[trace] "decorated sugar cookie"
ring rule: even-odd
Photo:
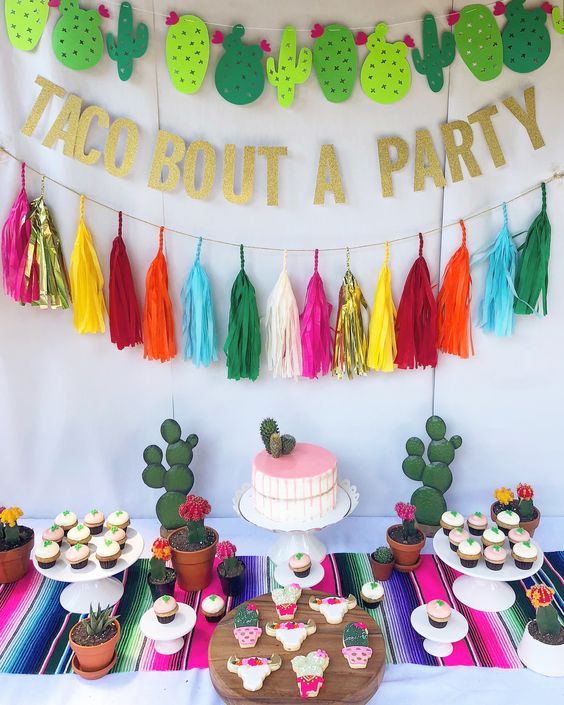
[[[285,651],[297,651],[308,636],[316,632],[316,624],[310,619],[307,623],[291,621],[287,622],[273,622],[267,623],[265,629],[268,636],[274,637],[281,642]]]
[[[323,598],[310,597],[309,604],[310,608],[321,613],[329,624],[340,624],[343,620],[345,614],[356,607],[357,601],[353,595],[349,595],[347,598],[334,596]]]
[[[279,654],[273,654],[270,658],[254,656],[240,659],[235,656],[230,657],[227,663],[228,670],[232,673],[236,673],[243,682],[243,686],[246,690],[254,692],[261,689],[267,676],[281,667],[282,661]]]
[[[259,614],[256,606],[252,604],[240,606],[234,616],[234,628],[233,633],[241,648],[253,648],[257,642],[262,633],[262,629],[258,626],[259,622]]]
[[[300,655],[293,658],[291,662],[294,671],[297,677],[297,683],[301,698],[312,698],[317,696],[321,688],[324,687],[324,672],[327,668],[329,664],[329,655],[323,650],[308,652],[307,656]]]
[[[342,652],[351,669],[362,669],[366,668],[368,661],[372,655],[372,650],[369,646],[368,635],[368,630],[366,626],[363,622],[348,623],[345,628],[343,634],[343,647]]]
[[[277,588],[273,590],[271,594],[274,602],[279,619],[285,621],[293,619],[297,610],[297,604],[302,592],[301,587],[297,584],[291,584],[283,588]]]

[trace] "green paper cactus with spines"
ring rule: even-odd
[[[552,8],[551,14],[553,27],[556,32],[560,34],[564,34],[564,19],[561,12],[560,8],[556,6]]]
[[[287,455],[293,451],[297,442],[294,437],[288,434],[280,435],[277,422],[271,418],[266,418],[261,422],[260,429],[260,435],[266,450],[273,458],[278,458],[283,455]]]
[[[170,77],[175,89],[184,94],[194,94],[200,89],[208,68],[210,49],[210,42],[207,26],[199,17],[192,15],[185,15],[178,17],[175,13],[171,13],[166,21],[169,26],[166,39],[166,61]]]
[[[331,24],[324,28],[319,25],[315,26],[311,36],[315,38],[313,49],[313,67],[321,89],[325,98],[329,101],[335,103],[342,103],[351,97],[356,82],[358,65],[358,53],[354,36],[350,29],[340,24]]]
[[[435,17],[431,14],[425,14],[423,21],[422,53],[417,47],[412,50],[412,58],[414,67],[418,73],[426,76],[429,87],[434,92],[439,92],[444,84],[444,73],[443,69],[451,65],[455,57],[456,47],[453,35],[448,31],[444,31],[439,39]]]
[[[508,68],[519,73],[526,73],[534,71],[541,67],[547,60],[551,49],[550,34],[546,26],[547,14],[542,7],[528,9],[524,7],[525,0],[510,0],[505,7],[505,14],[507,22],[502,32],[503,46],[503,61]]]
[[[106,43],[108,54],[112,60],[117,62],[118,74],[122,82],[127,80],[132,76],[134,60],[144,55],[148,46],[148,29],[146,24],[140,22],[135,30],[133,24],[133,11],[130,2],[122,2],[120,7],[117,38],[110,32],[106,38]]]
[[[367,647],[369,643],[368,632],[365,624],[360,622],[346,624],[343,633],[343,643],[344,647],[359,646]],[[372,584],[376,586],[376,583]]]
[[[60,0],[59,8],[61,15],[54,28],[52,35],[52,45],[55,56],[62,64],[73,70],[84,70],[94,67],[102,58],[104,47],[104,43],[100,25],[102,19],[98,11],[80,8],[77,0]]]
[[[142,474],[142,478],[145,484],[154,489],[165,488],[165,493],[160,496],[156,505],[156,514],[163,527],[170,531],[185,526],[184,520],[180,517],[178,512],[180,505],[184,503],[194,484],[194,475],[189,466],[193,456],[193,450],[198,442],[198,437],[194,434],[189,435],[185,441],[181,439],[181,427],[174,419],[166,419],[161,426],[161,435],[167,446],[165,457],[169,467],[168,471],[163,464],[163,452],[158,445],[149,445],[142,454],[147,465]]]
[[[449,22],[454,23],[454,38],[460,55],[467,67],[478,80],[489,81],[500,75],[503,67],[503,44],[500,31],[494,16],[488,7],[480,4],[473,4],[465,7],[458,13],[454,13],[449,16]]]
[[[295,86],[306,82],[310,75],[312,66],[312,51],[306,47],[302,48],[297,57],[297,48],[296,29],[291,26],[286,26],[283,30],[279,52],[277,68],[275,58],[269,57],[266,64],[266,73],[269,83],[276,88],[278,101],[281,106],[286,108],[291,106],[295,97]]]
[[[245,29],[242,24],[237,24],[233,28],[231,33],[225,37],[218,33],[217,40],[222,42],[225,52],[216,66],[215,79],[215,85],[220,95],[227,101],[237,105],[249,104],[257,100],[261,95],[264,89],[264,71],[262,63],[264,40],[259,44],[245,44],[241,41],[245,33]]]
[[[416,518],[419,523],[434,526],[438,526],[442,514],[447,508],[444,495],[451,485],[453,477],[449,466],[455,458],[456,450],[462,445],[462,438],[454,435],[450,440],[446,440],[446,423],[438,416],[431,416],[426,423],[426,430],[431,440],[427,449],[427,463],[424,458],[425,444],[420,438],[412,437],[405,443],[408,457],[404,459],[402,466],[403,471],[406,476],[415,481],[420,481],[424,484],[414,492],[411,498],[411,502],[416,508]]]
[[[5,20],[8,37],[11,44],[17,49],[25,51],[31,51],[36,47],[43,33],[48,19],[49,11],[48,0],[5,0]]]
[[[411,84],[411,71],[407,58],[408,47],[403,40],[390,43],[385,40],[389,25],[381,21],[376,26],[373,33],[367,38],[367,46],[369,53],[364,62],[361,71],[361,86],[365,94],[373,101],[383,104],[390,104],[401,100],[409,91]]]

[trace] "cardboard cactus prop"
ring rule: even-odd
[[[5,22],[9,40],[16,49],[27,51],[33,50],[41,38],[47,22],[49,11],[48,0],[5,0]]]
[[[282,34],[277,67],[274,57],[267,58],[266,71],[267,79],[271,85],[277,89],[277,96],[279,104],[283,107],[291,107],[295,97],[295,86],[304,83],[310,76],[312,64],[312,51],[308,48],[302,48],[297,56],[297,48],[296,31],[294,27],[286,26]]]
[[[542,7],[526,9],[524,5],[525,0],[510,0],[510,3],[497,2],[494,9],[496,15],[505,14],[507,21],[502,33],[503,45],[503,61],[508,68],[519,73],[526,73],[534,71],[542,66],[549,57],[551,46],[550,34],[546,26],[547,16],[546,10]]]
[[[179,92],[189,94],[194,94],[200,89],[208,68],[210,49],[209,33],[206,25],[199,17],[192,15],[179,16],[172,11],[167,18],[166,23],[169,27],[167,34],[165,52],[167,66],[172,83]]]
[[[264,89],[264,70],[261,62],[264,51],[269,51],[270,47],[264,39],[260,44],[247,45],[241,41],[246,31],[242,24],[237,24],[233,28],[231,33],[225,37],[221,32],[216,32],[211,41],[217,44],[222,43],[225,52],[217,64],[215,75],[215,85],[220,95],[229,102],[239,105],[249,104],[257,100],[261,95]]]
[[[122,82],[127,80],[132,76],[134,59],[142,57],[146,52],[148,45],[148,29],[146,24],[140,22],[134,30],[133,21],[133,11],[130,2],[123,2],[120,7],[117,38],[110,32],[106,38],[106,42],[108,54],[112,60],[117,62],[118,74]]]
[[[474,76],[481,81],[489,81],[500,75],[503,67],[503,44],[500,31],[494,16],[487,6],[479,4],[473,4],[463,8],[460,12],[451,13],[448,18],[449,24],[454,25],[454,35],[457,48],[463,61]]]
[[[339,24],[331,24],[324,28],[317,23],[310,34],[315,40],[313,48],[313,68],[324,96],[329,102],[340,103],[345,101],[351,97],[356,82],[358,63],[357,49],[354,36],[349,29]]]
[[[370,99],[383,104],[390,104],[401,100],[409,91],[411,84],[411,71],[407,58],[408,47],[403,40],[390,43],[386,41],[388,26],[385,22],[378,23],[373,32],[368,38],[366,43],[369,53],[362,66],[360,80],[363,91]]]
[[[429,87],[434,92],[439,92],[444,84],[444,74],[443,69],[449,66],[454,60],[456,48],[453,35],[448,31],[444,31],[439,39],[436,22],[433,14],[425,14],[423,21],[422,52],[417,48],[412,49],[412,58],[414,67],[418,73],[426,76]]]
[[[288,434],[280,435],[277,422],[271,418],[266,418],[261,422],[260,429],[261,437],[266,450],[272,457],[277,458],[290,453],[294,450],[296,443],[295,438]]]
[[[447,508],[444,495],[452,483],[452,473],[449,466],[454,459],[456,450],[462,445],[462,438],[454,435],[450,440],[446,440],[446,423],[438,416],[431,416],[426,423],[426,430],[431,440],[427,449],[428,464],[424,458],[425,446],[423,441],[416,437],[412,437],[405,443],[408,457],[404,459],[402,466],[403,471],[406,476],[413,480],[423,482],[423,487],[416,489],[411,498],[411,502],[416,508],[416,518],[419,523],[434,526],[438,526],[442,514]]]
[[[103,55],[104,43],[100,26],[102,18],[100,11],[108,12],[101,5],[98,11],[81,9],[78,4],[78,0],[60,0],[59,8],[61,15],[54,28],[52,35],[52,45],[55,56],[62,64],[73,70],[83,70],[91,68],[99,62]]]
[[[168,445],[164,456],[170,468],[166,469],[163,463],[163,452],[158,445],[150,445],[144,450],[143,457],[148,466],[143,471],[142,477],[145,484],[150,487],[156,489],[164,488],[165,492],[159,498],[156,505],[156,514],[163,527],[169,531],[184,526],[185,522],[179,514],[179,508],[185,501],[194,484],[194,475],[189,466],[193,456],[193,450],[198,442],[198,437],[194,434],[189,435],[185,441],[181,439],[181,427],[174,419],[168,419],[163,422],[160,430],[162,438]]]

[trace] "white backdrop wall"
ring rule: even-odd
[[[137,18],[150,24],[150,47],[127,83],[119,82],[115,65],[107,56],[86,75],[66,69],[51,55],[50,36],[57,13],[52,10],[48,29],[35,53],[16,52],[1,35],[0,143],[43,173],[97,200],[151,222],[231,242],[293,248],[351,246],[431,229],[507,200],[564,166],[564,135],[561,126],[562,38],[553,33],[553,54],[541,70],[524,76],[505,69],[498,79],[481,85],[456,56],[441,94],[431,93],[424,77],[414,73],[412,91],[394,107],[372,104],[357,85],[352,99],[338,106],[324,101],[314,76],[299,92],[291,110],[280,109],[270,85],[257,103],[240,108],[222,101],[213,85],[213,70],[222,50],[215,46],[204,86],[194,97],[175,93],[164,62],[165,14],[172,9],[195,13],[210,21],[278,29],[291,21],[299,28],[335,21],[367,29],[382,18],[390,22],[390,38],[400,39],[408,32],[420,43],[420,18],[427,10],[443,16],[452,8],[446,0],[397,4],[357,0],[271,3],[206,1],[154,3],[160,15],[152,16],[152,0],[133,0]],[[173,413],[187,433],[201,436],[192,465],[197,479],[194,490],[210,499],[215,515],[232,515],[231,498],[235,489],[249,478],[251,458],[259,448],[258,423],[265,414],[277,417],[285,431],[332,449],[338,457],[342,476],[351,478],[361,489],[360,515],[390,515],[396,500],[408,498],[416,486],[400,472],[406,437],[424,434],[424,421],[434,410],[446,419],[449,431],[465,438],[453,466],[455,478],[448,503],[464,511],[488,508],[493,487],[528,480],[536,486],[539,504],[547,514],[562,514],[563,477],[557,460],[558,436],[562,433],[564,269],[562,184],[549,185],[549,212],[553,227],[548,318],[520,317],[514,338],[500,341],[474,329],[475,357],[466,361],[441,355],[437,371],[400,371],[349,380],[273,380],[264,365],[256,383],[227,381],[224,358],[210,369],[197,369],[179,356],[168,365],[143,360],[142,349],[118,351],[106,335],[79,336],[72,327],[72,311],[41,311],[0,297],[2,340],[0,348],[0,501],[22,505],[29,516],[51,516],[67,505],[82,513],[94,504],[109,511],[119,504],[138,516],[151,516],[157,494],[141,483],[143,447],[160,441],[160,421]],[[254,200],[244,207],[225,202],[219,178],[208,201],[189,200],[181,188],[166,196],[145,186],[158,127],[183,135],[186,140],[207,139],[220,151],[224,144],[288,145],[289,155],[281,164],[279,208],[265,206],[265,160],[258,158]],[[428,183],[424,193],[413,193],[411,168],[394,177],[395,198],[381,198],[375,138],[398,133],[413,147],[415,130],[427,126],[440,146],[440,123],[462,117],[494,101],[501,109],[494,121],[508,164],[495,170],[480,132],[475,129],[475,151],[484,176],[448,186],[444,193]],[[117,116],[131,117],[141,128],[136,168],[125,180],[109,177],[101,164],[90,168],[40,145],[62,102],[54,100],[31,139],[19,132],[38,90],[33,81],[38,73]],[[212,282],[221,345],[226,333],[230,287],[239,269],[239,252],[233,247],[204,243],[202,258]],[[347,205],[312,205],[319,145],[335,143],[345,185]],[[139,293],[144,292],[144,276],[157,248],[157,229],[125,217],[124,232]],[[194,256],[196,240],[168,234],[166,247],[179,348],[181,336],[180,290]],[[500,103],[508,94],[520,98],[526,86],[536,85],[537,115],[547,146],[534,152],[525,131]],[[47,181],[47,199],[55,215],[69,262],[78,219],[78,197]],[[116,213],[87,201],[86,216],[108,284],[110,248],[116,229]],[[281,255],[247,250],[247,271],[255,285],[261,314],[281,266]],[[461,239],[457,226],[427,236],[424,249],[434,283]],[[384,253],[381,247],[353,253],[352,267],[370,304]],[[396,303],[417,250],[416,239],[391,245],[393,288]],[[499,209],[468,222],[469,247],[472,252],[497,234],[503,218]],[[345,263],[343,253],[323,253],[319,265],[331,300],[335,303]],[[526,228],[539,210],[539,191],[509,205],[510,227],[515,233]],[[7,158],[0,162],[0,212],[5,216],[18,188],[18,166]],[[290,254],[288,265],[300,307],[312,268],[312,254]],[[277,52],[279,31],[248,29],[248,39],[267,38]],[[482,290],[484,270],[474,271],[474,310]],[[116,28],[119,4],[106,2],[112,13],[105,30]],[[28,172],[29,194],[38,193],[39,178]],[[94,132],[93,145],[104,137]]]

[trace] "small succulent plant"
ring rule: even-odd
[[[86,630],[89,637],[101,635],[119,616],[111,614],[111,607],[109,604],[106,608],[102,610],[99,603],[97,610],[93,609],[92,605],[90,606],[89,617],[86,623]]]
[[[261,423],[260,428],[260,432],[263,443],[267,451],[272,457],[277,458],[290,453],[295,449],[296,441],[293,436],[287,434],[281,435],[279,429],[277,422],[271,418],[266,418]]]
[[[390,548],[386,546],[381,546],[374,551],[372,555],[373,559],[378,563],[383,564],[388,564],[393,562],[394,560],[393,554]]]

